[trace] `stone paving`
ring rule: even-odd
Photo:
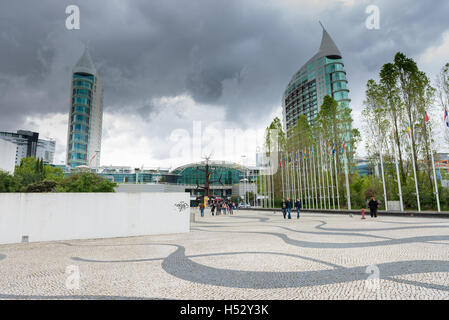
[[[0,245],[0,299],[382,299],[449,299],[449,220],[433,218],[385,217],[361,219],[357,216],[303,213],[299,219],[284,220],[279,212],[236,211],[234,215],[210,216],[208,211],[203,219],[196,211],[196,222],[191,224],[191,233],[94,240],[82,240],[6,245]],[[78,275],[74,271],[79,270],[79,288],[73,280]]]

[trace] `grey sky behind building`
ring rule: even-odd
[[[445,0],[425,1],[410,0],[378,1],[221,0],[97,1],[16,0],[0,2],[0,131],[14,131],[18,129],[38,130],[43,138],[47,136],[57,139],[56,159],[59,163],[64,160],[70,95],[70,71],[87,45],[102,79],[104,87],[104,105],[102,165],[175,166],[186,162],[199,160],[196,154],[186,155],[185,150],[174,150],[183,132],[192,133],[193,121],[202,121],[203,132],[223,131],[232,128],[244,131],[264,129],[275,115],[281,116],[281,96],[292,75],[318,50],[322,31],[318,21],[322,22],[342,53],[348,77],[355,127],[362,129],[360,118],[366,81],[377,76],[380,67],[400,51],[415,59],[433,81],[444,63],[449,62],[449,2]],[[76,4],[80,9],[80,30],[67,30],[65,7]],[[377,5],[380,10],[380,30],[368,30],[365,25],[367,5]],[[219,146],[213,157],[238,161],[242,152]],[[204,140],[201,145],[217,145],[212,141]],[[260,131],[256,143],[262,145]],[[365,149],[359,145],[360,155]],[[247,158],[253,157],[248,150]]]

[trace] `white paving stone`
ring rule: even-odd
[[[234,215],[210,216],[208,211],[203,219],[196,211],[196,222],[191,225],[191,233],[94,240],[80,240],[40,243],[0,245],[0,299],[30,298],[55,299],[73,298],[78,299],[134,299],[138,298],[175,299],[449,299],[449,219],[398,217],[359,218],[340,215],[303,213],[298,221],[295,214],[291,220],[284,220],[280,213],[252,211],[236,211]],[[78,266],[80,273],[80,289],[68,289],[66,268],[71,265]],[[379,271],[378,287],[369,286],[367,266],[376,266]]]

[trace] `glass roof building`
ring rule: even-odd
[[[328,95],[334,98],[338,103],[340,107],[349,107],[350,100],[348,96],[349,92],[347,80],[341,53],[328,33],[322,25],[323,31],[321,44],[318,52],[295,73],[289,83],[283,95],[282,102],[284,131],[287,133],[289,129],[295,126],[299,115],[305,114],[310,124],[314,126],[314,120],[318,113],[323,100],[324,96]]]
[[[84,53],[75,66],[72,71],[71,86],[71,96],[67,145],[67,154],[66,163],[68,167],[73,168],[82,165],[97,169],[100,165],[101,141],[102,130],[103,108],[103,89],[101,81],[87,48]]]
[[[256,180],[256,174],[243,166],[235,163],[223,161],[210,161],[209,164],[210,179],[209,177],[210,187],[210,196],[230,197],[232,194],[232,187],[239,184],[241,180],[246,178],[251,182]],[[198,196],[204,195],[204,190],[197,187],[204,187],[206,180],[205,173],[206,161],[188,164],[177,168],[171,172],[179,176],[177,181],[178,185],[183,185],[186,187],[186,191],[191,193],[191,195]]]

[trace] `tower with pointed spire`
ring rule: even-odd
[[[322,29],[322,38],[320,47],[318,52],[295,73],[289,83],[283,95],[282,102],[284,130],[287,132],[291,128],[295,126],[299,115],[304,114],[312,126],[323,101],[324,96],[328,95],[334,98],[338,103],[340,107],[349,107],[350,100],[348,96],[349,92],[347,80],[341,53],[324,27],[320,22]]]
[[[66,163],[68,167],[73,168],[81,165],[96,168],[100,166],[102,128],[103,112],[103,87],[99,76],[91,57],[87,46],[83,54],[72,70],[71,79],[71,100],[70,105]]]

